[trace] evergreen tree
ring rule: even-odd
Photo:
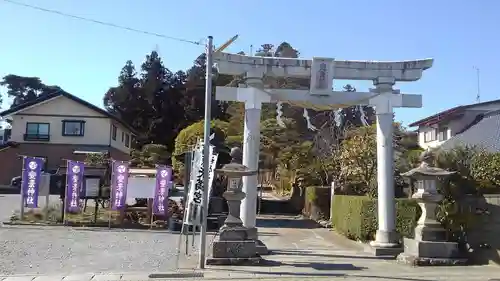
[[[7,88],[7,96],[14,99],[11,107],[20,105],[24,103],[32,101],[39,97],[50,94],[60,92],[66,92],[58,86],[53,86],[47,85],[42,82],[40,78],[36,77],[28,77],[11,74],[8,75],[4,76],[0,82],[0,86],[3,86]],[[0,105],[1,103],[1,96],[0,98]]]

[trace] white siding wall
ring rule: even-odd
[[[119,150],[129,152],[132,141],[132,135],[129,130],[128,130],[118,123],[116,122],[112,122],[112,126],[116,126],[116,139],[113,139],[112,128],[114,127],[111,127],[111,147],[113,147]],[[127,135],[128,137],[128,148],[125,142],[127,139]]]
[[[111,146],[129,154],[130,150],[121,142],[121,132],[127,132],[130,136],[130,132],[118,124],[119,130],[117,141],[111,140],[111,134],[112,124],[116,123],[106,116],[63,96],[60,96],[22,111],[12,116],[12,132],[11,141],[20,142],[62,144],[103,145]],[[26,125],[28,122],[41,123],[50,123],[50,141],[24,141],[24,135],[26,132]],[[63,136],[63,120],[80,120],[85,121],[85,127],[84,136]]]

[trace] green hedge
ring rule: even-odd
[[[332,225],[337,231],[351,239],[365,241],[373,240],[377,229],[377,199],[361,196],[336,195],[332,198],[331,219]],[[396,199],[396,217],[397,215],[396,226],[397,230],[403,237],[413,237],[416,223],[421,213],[420,209],[415,200],[407,199]]]

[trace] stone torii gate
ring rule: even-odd
[[[246,75],[246,83],[237,88],[231,87],[216,87],[216,100],[245,102],[244,142],[243,147],[243,164],[250,169],[258,169],[260,138],[260,120],[262,103],[284,102],[328,106],[333,109],[354,105],[370,105],[375,107],[377,130],[377,157],[378,167],[377,171],[378,193],[378,228],[375,241],[370,244],[374,247],[381,250],[399,247],[399,237],[395,230],[395,203],[392,138],[393,134],[393,107],[422,108],[422,95],[402,94],[393,88],[396,82],[412,82],[420,79],[424,70],[429,69],[433,63],[432,59],[392,62],[358,61],[335,60],[331,58],[313,58],[312,60],[284,58],[246,56],[221,52],[215,54],[214,59],[219,73],[230,75]],[[256,227],[257,176],[248,176],[243,179],[243,191],[247,194],[241,205],[241,216],[244,226],[252,230],[250,237],[258,241]],[[264,76],[302,78],[311,80],[310,89],[265,89],[262,79]],[[333,91],[333,79],[358,80],[372,80],[375,87],[368,92],[349,92]]]

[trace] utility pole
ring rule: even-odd
[[[475,71],[476,69],[477,81],[477,89],[476,102],[479,103],[480,103],[480,98],[481,100],[480,93],[480,70],[479,68],[474,66]]]
[[[211,94],[212,90],[212,78],[213,56],[213,37],[208,35],[208,42],[206,46],[206,74],[205,97],[204,133],[203,156],[203,186],[204,188],[202,202],[202,218],[200,236],[199,269],[205,269],[206,251],[207,220],[208,211],[209,187],[209,169],[210,161],[209,157],[210,145],[211,112],[212,96]]]

